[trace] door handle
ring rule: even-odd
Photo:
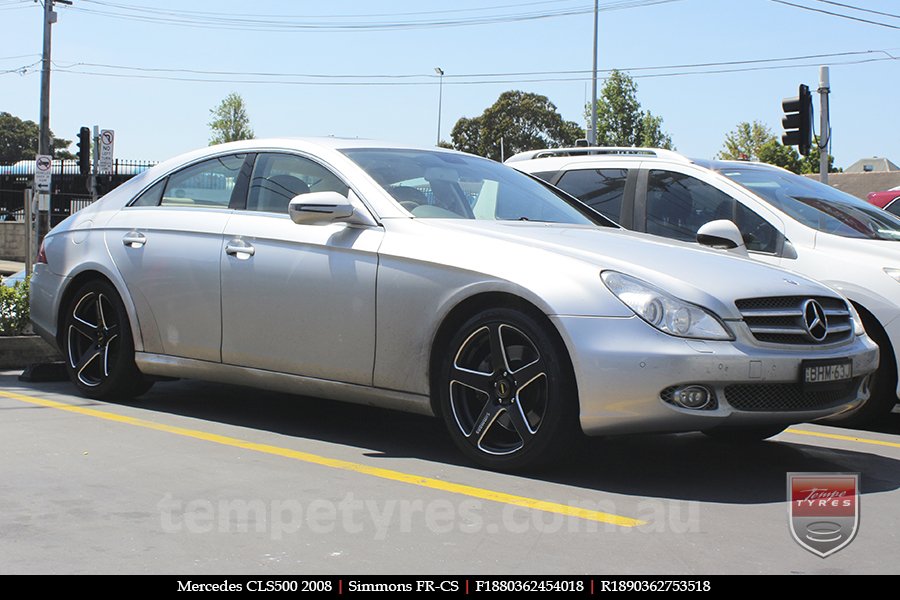
[[[128,247],[138,249],[142,247],[146,244],[147,240],[146,236],[141,233],[137,231],[132,231],[123,236],[123,244]]]
[[[255,254],[255,248],[250,244],[241,240],[232,240],[225,245],[225,253],[231,256],[235,256],[239,258],[248,258]],[[246,257],[239,256],[241,255],[246,255]]]

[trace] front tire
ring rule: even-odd
[[[62,326],[61,344],[69,377],[82,395],[92,398],[108,400],[128,399],[146,392],[153,383],[143,376],[134,363],[134,345],[127,314],[118,293],[112,285],[102,280],[94,280],[84,284],[72,298],[65,310]]]
[[[449,342],[439,372],[439,397],[441,413],[453,441],[468,458],[487,469],[508,471],[526,469],[546,464],[561,456],[571,442],[578,437],[577,402],[574,381],[564,349],[545,325],[526,313],[515,310],[498,308],[483,310],[466,321]]]

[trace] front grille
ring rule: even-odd
[[[815,410],[831,408],[855,399],[861,378],[855,378],[834,388],[814,391],[805,391],[800,383],[780,384],[738,384],[725,386],[725,399],[735,409],[746,411],[794,411]]]
[[[754,337],[761,342],[792,345],[820,345],[837,343],[847,340],[852,336],[853,328],[852,319],[847,304],[841,298],[827,297],[785,296],[745,299],[737,300],[735,304]],[[809,301],[817,302],[824,311],[827,327],[827,334],[819,341],[807,327],[807,316],[805,310]]]

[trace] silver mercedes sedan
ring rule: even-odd
[[[800,276],[717,250],[624,231],[561,192],[498,163],[457,152],[330,138],[317,140],[254,140],[205,148],[168,161],[136,177],[56,227],[45,237],[31,285],[34,328],[61,348],[72,381],[86,397],[117,400],[143,394],[159,377],[198,378],[397,409],[442,417],[454,441],[469,459],[491,469],[520,469],[554,460],[578,434],[699,431],[731,440],[764,439],[792,424],[853,410],[866,400],[868,375],[877,367],[878,353],[850,304],[837,292]]]

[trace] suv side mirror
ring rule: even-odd
[[[334,191],[323,191],[321,192],[313,192],[297,195],[289,203],[288,212],[292,221],[297,224],[316,225],[325,225],[337,222],[343,222],[351,225],[368,226],[375,224],[374,220],[365,212],[356,208],[352,200]]]
[[[732,221],[723,219],[709,222],[700,227],[697,233],[697,242],[702,245],[713,248],[726,250],[744,256],[748,256],[746,245],[738,228]]]

